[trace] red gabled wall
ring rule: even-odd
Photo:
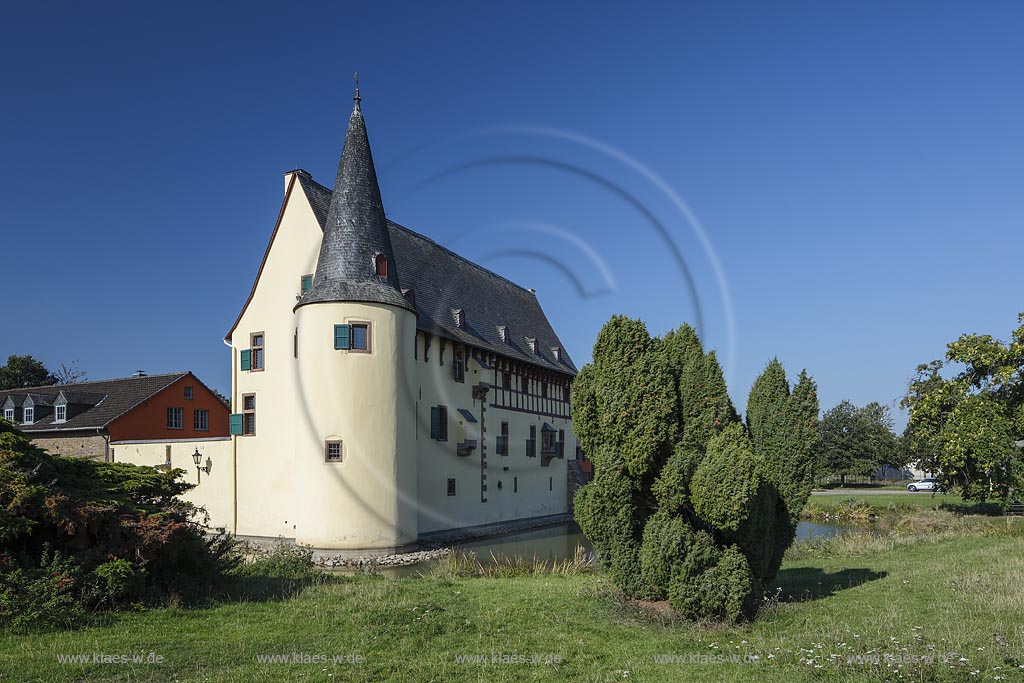
[[[110,424],[108,430],[111,441],[209,438],[229,435],[229,409],[193,375],[189,373]],[[170,406],[183,408],[183,428],[179,430],[167,428],[167,410]],[[209,410],[209,431],[197,431],[193,429],[193,412],[196,408]],[[187,385],[193,387],[193,399],[184,399],[184,389]]]

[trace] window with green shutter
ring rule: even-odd
[[[448,427],[447,406],[433,406],[431,409],[431,438],[440,441],[448,441]]]
[[[243,414],[231,414],[229,420],[229,433],[232,435],[243,435]]]
[[[351,326],[346,324],[339,324],[334,326],[334,348],[338,350],[347,350],[350,348],[351,330]]]
[[[303,275],[301,278],[301,293],[304,294],[310,290],[312,286],[313,279],[313,275]]]
[[[249,371],[251,368],[251,350],[245,349],[240,352],[240,369],[244,371]]]

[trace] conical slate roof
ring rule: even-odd
[[[319,302],[363,302],[389,304],[415,311],[401,292],[391,241],[371,153],[357,88],[354,107],[350,118],[326,221],[312,288],[302,296],[296,307]],[[382,254],[387,258],[387,276],[377,276],[375,259]]]

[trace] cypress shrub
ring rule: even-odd
[[[784,552],[794,538],[797,511],[806,500],[817,447],[817,401],[814,383],[804,372],[792,395],[781,364],[775,359],[753,385],[745,426],[731,404],[720,365],[713,352],[706,353],[693,329],[685,325],[661,338],[651,338],[642,322],[615,315],[600,332],[593,351],[594,362],[582,368],[573,385],[573,419],[580,445],[593,462],[595,479],[576,494],[575,516],[614,582],[628,597],[668,599],[674,608],[690,619],[736,620],[754,615],[755,595],[776,575]]]
[[[673,575],[677,574],[686,558],[690,547],[694,539],[694,531],[681,516],[671,514],[665,510],[660,510],[649,518],[644,528],[640,550],[640,566],[642,578],[654,596],[660,599],[666,598]]]
[[[680,573],[674,577],[669,592],[670,605],[682,615],[693,620],[717,620],[733,622],[752,616],[756,605],[755,582],[745,555],[735,546],[729,546],[720,552],[716,563],[705,571],[696,574]]]

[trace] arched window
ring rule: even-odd
[[[381,277],[387,277],[388,273],[388,266],[387,257],[381,253],[376,256],[376,274]]]

